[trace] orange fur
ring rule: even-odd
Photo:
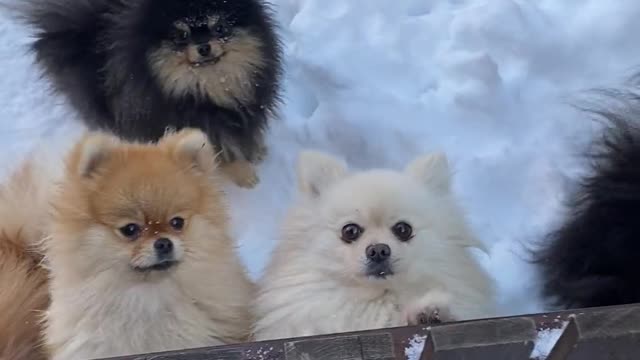
[[[46,201],[42,196],[41,187],[36,183],[40,180],[28,162],[0,190],[0,360],[36,360],[45,359],[41,344],[41,314],[46,308],[49,302],[47,283],[47,271],[40,266],[42,255],[36,251],[34,246],[38,243],[42,235],[41,222],[45,216]]]
[[[50,265],[52,304],[46,315],[45,342],[53,360],[67,360],[114,356],[231,343],[246,340],[251,322],[248,306],[253,289],[228,234],[228,219],[225,200],[221,190],[221,175],[215,164],[215,155],[204,133],[198,130],[186,129],[168,135],[157,144],[138,144],[126,143],[108,135],[89,134],[67,156],[65,175],[54,198],[50,235],[45,244],[46,257]],[[152,243],[161,236],[173,240],[177,264],[167,270],[135,271],[137,267],[156,260]],[[122,235],[119,229],[130,223],[138,224],[142,229],[140,236],[133,240]],[[169,220],[177,216],[185,219],[184,229],[176,230],[169,226]]]
[[[0,234],[0,310],[0,360],[36,360],[45,358],[41,348],[40,327],[40,312],[44,311],[48,303],[47,280],[47,272],[39,266],[36,258],[30,252],[25,249],[21,238],[13,239]]]

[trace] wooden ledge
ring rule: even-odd
[[[110,360],[315,360],[485,360],[529,360],[540,332],[556,329],[560,336],[546,360],[613,360],[640,359],[640,304],[627,305],[495,318],[442,324],[431,327],[404,327],[308,337],[237,344],[224,346],[118,357]]]

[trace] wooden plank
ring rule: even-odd
[[[311,360],[322,359],[397,360],[418,359],[420,346],[416,346],[416,340],[425,347],[422,360],[450,360],[491,359],[528,360],[534,342],[537,337],[536,330],[561,328],[565,323],[569,323],[547,360],[615,360],[640,359],[640,337],[640,304],[594,309],[588,309],[441,324],[429,328],[420,326],[383,329],[291,339],[284,339],[160,353],[119,357],[111,360],[279,360],[298,359]]]
[[[421,359],[428,360],[451,360],[484,359],[501,360],[526,359],[532,351],[537,334],[535,321],[531,318],[525,317],[514,317],[516,318],[494,319],[456,324],[445,324],[433,327]]]
[[[147,354],[131,355],[97,360],[213,360],[280,360],[284,359],[283,343],[279,341],[274,342],[260,343],[260,342],[232,345],[191,349]]]
[[[314,359],[323,360],[363,360],[361,348],[359,340],[357,336],[337,336],[339,337],[300,340],[292,341],[285,343],[285,360],[310,360]]]
[[[394,344],[395,359],[400,360],[406,360],[407,358],[405,354],[413,356],[409,359],[417,360],[421,356],[417,353],[420,349],[420,344],[423,348],[429,333],[429,327],[404,327],[399,328],[392,329],[392,333]]]
[[[214,360],[212,359],[221,360],[240,360],[244,359],[243,352],[242,350],[219,349],[211,348],[205,348],[207,349],[202,349],[179,351],[164,353],[140,355],[135,356],[112,358],[115,359],[138,360]]]
[[[393,338],[392,334],[388,332],[376,334],[367,334],[359,336],[363,360],[394,360],[395,358]]]
[[[281,341],[275,341],[277,342],[272,342],[252,343],[248,346],[244,348],[244,360],[282,360],[285,358],[284,351],[284,343]]]
[[[617,360],[635,360],[640,358],[640,307],[636,306],[601,309],[580,312],[576,314],[562,337],[562,342],[556,345],[558,355],[553,355],[557,357],[567,352],[566,360],[594,360],[598,359]],[[567,345],[573,343],[571,351],[563,350]]]

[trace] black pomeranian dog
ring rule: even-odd
[[[591,161],[590,174],[582,180],[572,200],[570,215],[558,229],[550,235],[543,248],[534,253],[534,262],[540,266],[543,282],[543,295],[555,305],[566,309],[616,305],[640,302],[640,94],[637,90],[623,91],[610,90],[603,92],[608,105],[591,111],[607,125],[602,136],[588,157]]]
[[[36,29],[33,47],[37,61],[51,79],[55,90],[66,96],[90,128],[108,130],[125,139],[143,141],[156,141],[169,128],[197,127],[205,131],[221,151],[223,161],[245,160],[258,163],[265,154],[264,136],[269,120],[277,112],[281,72],[281,47],[269,6],[259,0],[25,0],[20,9],[26,21]]]

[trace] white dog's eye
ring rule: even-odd
[[[391,230],[395,237],[399,239],[401,241],[406,241],[410,240],[413,236],[413,231],[412,227],[408,223],[401,221],[392,226]]]
[[[341,233],[341,238],[344,242],[349,243],[351,243],[355,241],[360,237],[364,230],[362,227],[357,224],[353,223],[350,223],[344,226],[343,227]]]

